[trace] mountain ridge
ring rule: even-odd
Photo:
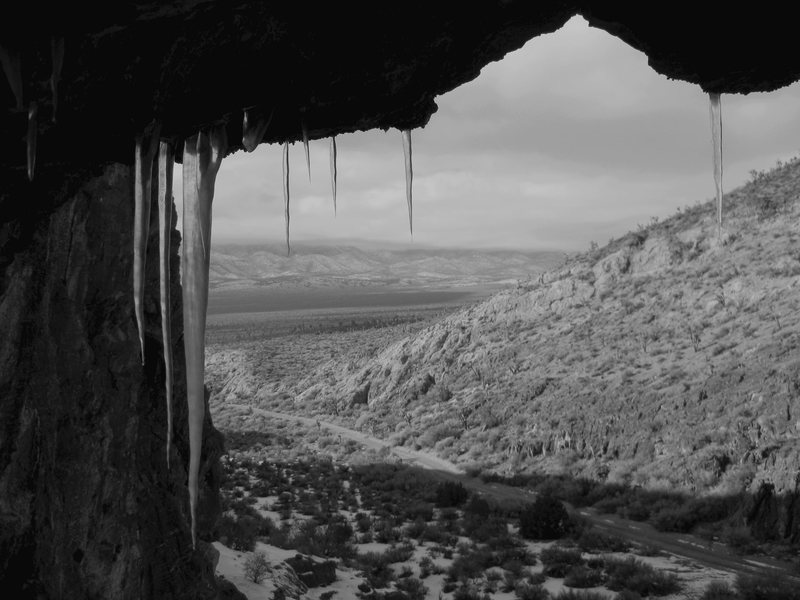
[[[253,287],[316,287],[382,285],[429,285],[454,286],[507,283],[511,281],[530,278],[563,261],[565,253],[554,251],[480,250],[429,248],[374,248],[366,249],[351,245],[296,244],[288,257],[284,247],[277,245],[224,245],[215,246],[211,255],[210,278],[212,292],[225,289]]]

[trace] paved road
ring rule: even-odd
[[[739,556],[724,544],[708,541],[692,535],[659,532],[647,523],[631,521],[612,515],[599,514],[592,509],[574,509],[570,507],[570,511],[577,512],[586,518],[600,531],[618,536],[638,544],[653,546],[663,551],[694,562],[703,566],[739,574],[786,576],[800,584],[800,575],[792,564],[761,556]],[[468,488],[499,500],[532,502],[535,494],[527,490],[498,483],[486,483],[476,478],[471,478],[453,463],[426,453],[395,446],[381,439],[337,425],[311,418],[265,410],[245,405],[237,406],[269,417],[297,422],[327,430],[343,438],[350,439],[376,450],[387,448],[402,461],[427,469],[434,477],[444,480],[458,481]]]

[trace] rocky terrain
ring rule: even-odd
[[[573,258],[529,284],[522,284],[360,357],[344,353],[321,362],[306,377],[287,378],[252,400],[267,407],[326,415],[407,446],[430,449],[451,461],[506,473],[537,469],[581,475],[637,486],[695,492],[733,493],[768,482],[790,498],[772,513],[770,525],[788,535],[797,502],[793,498],[800,475],[800,400],[799,347],[800,262],[797,195],[800,190],[800,161],[796,159],[767,173],[753,173],[753,181],[727,195],[724,227],[718,232],[713,207],[701,203]],[[219,384],[214,401],[224,401],[235,388]]]

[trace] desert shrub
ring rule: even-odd
[[[254,552],[247,557],[243,565],[243,571],[244,575],[248,580],[258,584],[262,582],[271,569],[266,555],[262,552]]]
[[[607,577],[606,587],[611,590],[618,591],[625,589],[635,592],[643,596],[656,596],[665,595],[677,592],[681,587],[675,574],[661,572],[647,564],[632,557],[621,559],[609,557],[604,560]]]
[[[561,538],[566,532],[569,525],[569,515],[561,502],[552,496],[538,496],[535,502],[523,508],[520,514],[520,535],[528,539],[547,540]]]
[[[582,565],[584,562],[580,551],[568,549],[557,546],[552,546],[541,550],[540,559],[544,566],[544,574],[548,576],[562,578],[575,566]]]
[[[490,541],[493,546],[502,545],[504,540],[509,540],[508,529],[506,521],[494,515],[486,517],[474,514],[465,514],[462,524],[464,534],[477,542],[485,543]]]
[[[255,531],[251,528],[246,527],[238,520],[227,514],[223,514],[220,518],[217,526],[218,538],[220,542],[234,550],[241,551],[252,551],[255,546]]]
[[[555,598],[555,600],[607,600],[607,597],[603,594],[598,592],[585,590],[562,590]]]
[[[453,561],[447,572],[448,579],[452,581],[464,581],[481,576],[487,567],[494,566],[491,552],[487,549],[482,548],[463,552]]]
[[[419,579],[412,577],[408,577],[398,580],[395,585],[398,590],[406,594],[407,600],[425,600],[428,590],[428,589]]]
[[[547,600],[550,598],[550,594],[546,589],[539,585],[531,585],[522,581],[514,589],[517,600]]]
[[[642,600],[642,596],[635,592],[628,590],[622,590],[614,596],[614,600]]]
[[[564,585],[569,587],[578,588],[584,588],[595,587],[603,583],[603,576],[602,571],[588,568],[581,565],[577,565],[570,568],[564,579]]]
[[[723,528],[720,536],[722,541],[739,553],[746,554],[756,551],[758,546],[749,529],[745,526],[735,527],[727,526]]]
[[[453,600],[491,600],[491,596],[488,594],[481,595],[479,590],[472,586],[463,585],[454,592]]]
[[[764,577],[739,575],[736,580],[736,587],[742,600],[800,600],[800,589],[794,584],[781,577],[775,576]]]
[[[728,583],[715,581],[717,582],[711,582],[706,588],[700,600],[738,600],[739,596],[731,587]]]
[[[467,500],[469,494],[467,490],[461,482],[456,482],[446,481],[438,484],[435,493],[435,503],[437,507],[444,508],[460,506]]]
[[[578,547],[584,552],[590,553],[613,552],[627,552],[630,548],[630,543],[623,539],[617,536],[604,534],[593,530],[584,530],[576,541]]]

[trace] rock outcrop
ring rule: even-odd
[[[164,443],[166,421],[156,262],[152,260],[147,270],[146,343],[150,360],[143,366],[133,343],[138,337],[132,311],[131,277],[132,185],[128,166],[114,164],[84,177],[79,184],[49,190],[59,207],[51,213],[23,213],[0,228],[4,263],[0,275],[0,322],[4,323],[0,353],[0,589],[9,597],[86,598],[213,598],[216,594],[212,570],[201,549],[191,553],[186,511],[185,462],[188,441],[181,345],[176,345],[176,368],[175,443],[171,472],[166,470]],[[216,461],[222,450],[221,438],[207,418],[201,530],[210,538],[218,510]],[[173,231],[172,261],[176,270],[179,235]],[[159,243],[153,227],[149,251],[156,255]],[[173,281],[172,299],[181,299],[177,279]],[[180,339],[179,317],[173,320],[175,338]],[[180,316],[180,302],[174,301],[173,312]]]

